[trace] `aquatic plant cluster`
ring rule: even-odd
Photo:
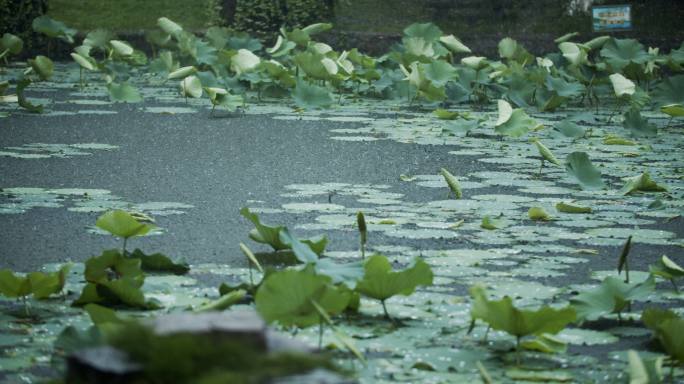
[[[536,58],[510,37],[500,41],[498,60],[475,56],[463,42],[430,23],[407,26],[402,42],[380,57],[367,56],[355,49],[341,52],[312,38],[333,26],[322,23],[280,32],[271,48],[264,48],[257,38],[214,26],[199,37],[166,18],[159,18],[159,29],[147,34],[155,53],[150,57],[106,30],[91,31],[70,55],[78,66],[80,90],[103,84],[112,102],[141,102],[147,77],[173,85],[184,99],[206,99],[213,115],[216,109],[259,111],[262,100],[294,105],[275,119],[327,119],[368,124],[338,131],[335,140],[364,141],[383,139],[431,145],[459,145],[458,156],[480,156],[482,162],[502,165],[502,171],[462,175],[451,166],[437,167],[434,175],[400,175],[400,181],[449,191],[449,198],[424,204],[407,202],[384,186],[337,184],[300,184],[286,187],[297,200],[280,208],[246,207],[239,213],[255,226],[247,237],[272,250],[256,254],[244,243],[239,244],[249,268],[191,264],[128,247],[131,239],[159,232],[149,207],[114,202],[107,191],[93,193],[97,201],[79,195],[76,209],[102,212],[95,228],[122,239],[121,249],[106,250],[82,264],[52,265],[32,273],[0,270],[0,293],[10,300],[2,301],[1,347],[22,347],[0,356],[2,368],[20,377],[29,366],[53,364],[59,373],[65,355],[85,346],[114,345],[134,355],[139,319],[167,311],[224,311],[246,306],[255,308],[265,321],[323,348],[362,382],[498,382],[502,381],[593,382],[660,382],[682,378],[684,358],[682,299],[678,283],[684,272],[676,257],[664,255],[646,271],[630,269],[632,243],[682,247],[674,232],[639,227],[682,219],[682,160],[663,155],[681,145],[681,126],[671,122],[684,115],[684,46],[665,55],[636,41],[603,36],[580,44],[575,33],[557,38],[559,51]],[[617,246],[614,271],[595,271],[598,283],[556,287],[525,279],[565,276],[564,271],[600,253],[591,247]],[[32,84],[51,79],[56,67],[47,56],[37,56],[0,84],[3,93],[15,86],[19,106],[30,112],[43,112],[44,106],[28,99],[24,92]],[[633,350],[616,352],[607,362],[589,354],[567,354],[568,347],[605,345],[650,333],[658,345],[658,353]],[[472,249],[421,249],[397,245],[371,246],[374,235],[410,239],[447,239],[464,236],[474,245]],[[102,143],[63,145],[58,152],[44,145],[6,148],[0,155],[26,158],[78,155],[84,150],[117,149]],[[147,382],[156,382],[161,363],[167,377],[212,379],[217,372],[178,366],[141,354]],[[0,205],[1,213],[19,213],[36,205],[36,196],[70,195],[69,191],[15,188],[0,190],[0,197],[13,199],[13,205]],[[328,237],[298,238],[294,230],[358,231],[358,251],[327,251]],[[73,44],[77,31],[44,16],[33,22],[35,31]],[[259,215],[317,213],[316,221],[291,228],[265,224]],[[0,57],[21,53],[21,39],[5,33],[0,43]],[[520,188],[521,194],[474,194],[485,185]],[[373,205],[363,210],[332,203],[334,195]],[[219,275],[226,280],[218,289],[198,283],[201,274]],[[388,117],[387,100],[402,103],[403,118]],[[455,284],[469,284],[469,297],[452,294]],[[328,204],[301,202],[301,198],[328,195]],[[245,370],[239,378],[260,381],[262,372]],[[556,121],[558,110],[577,112]],[[358,110],[375,106],[374,116]],[[622,220],[634,223],[631,228],[616,225]],[[486,111],[495,100],[497,113]],[[455,105],[469,102],[470,111]],[[550,250],[567,256],[546,256]],[[229,374],[235,367],[217,367]],[[352,100],[350,111],[340,106]],[[22,337],[31,334],[31,347]]]

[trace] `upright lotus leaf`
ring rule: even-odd
[[[657,330],[658,326],[663,322],[667,320],[676,319],[679,317],[675,312],[670,309],[662,309],[653,307],[649,307],[643,311],[641,316],[641,320],[646,327],[652,330]]]
[[[235,111],[239,107],[244,106],[245,102],[243,95],[234,95],[228,92],[226,89],[213,87],[204,87],[203,89],[208,95],[213,106],[222,106],[231,111]]]
[[[620,278],[609,276],[604,279],[600,286],[591,290],[582,292],[570,300],[577,311],[579,320],[596,320],[607,314],[622,312],[628,305],[632,301],[638,301],[646,299],[655,289],[655,281],[652,275],[645,280],[637,283],[626,283]]]
[[[429,42],[437,41],[442,35],[442,30],[436,25],[432,23],[428,22],[429,23],[414,23],[405,28],[403,32],[406,36],[413,37],[422,38]]]
[[[128,56],[132,55],[134,51],[133,47],[132,47],[126,42],[118,40],[110,40],[109,43],[116,55],[121,56]]]
[[[500,229],[508,225],[507,221],[503,218],[503,214],[497,217],[493,217],[489,215],[485,215],[482,219],[480,227],[487,230],[493,230]]]
[[[412,294],[418,286],[430,286],[433,282],[433,273],[429,265],[420,258],[416,258],[413,263],[405,269],[400,271],[393,271],[390,261],[384,255],[373,255],[366,260],[364,267],[365,272],[363,278],[356,286],[356,291],[365,296],[376,299],[381,301],[386,316],[389,317],[385,304],[385,301],[395,295],[402,295],[407,296]]]
[[[568,41],[580,35],[580,33],[578,32],[570,32],[555,39],[554,42],[558,44],[561,43]]]
[[[566,157],[566,169],[567,173],[576,179],[579,183],[582,189],[587,190],[593,190],[602,189],[606,186],[601,177],[601,173],[591,162],[587,153],[585,152],[573,152]]]
[[[186,66],[184,67],[178,68],[178,69],[169,73],[167,77],[168,80],[181,79],[182,79],[188,76],[195,74],[197,71],[196,67],[192,66]]]
[[[98,218],[96,222],[97,227],[110,233],[115,236],[127,239],[131,237],[143,236],[156,227],[155,225],[138,221],[137,219],[128,212],[121,210],[112,210],[105,213]]]
[[[547,90],[554,92],[559,96],[565,98],[571,98],[579,96],[584,92],[585,88],[583,85],[577,82],[571,82],[564,79],[560,77],[554,77],[547,74],[545,83]]]
[[[350,291],[338,288],[333,285],[330,278],[326,276],[314,274],[312,270],[310,268],[302,270],[287,269],[270,274],[260,286],[255,296],[256,309],[268,323],[277,322],[283,326],[296,326],[304,328],[321,323],[320,315],[311,302],[314,301],[323,308],[328,315],[335,315],[341,313],[347,306],[351,296]]]
[[[531,207],[528,211],[528,216],[531,220],[538,221],[548,221],[552,219],[550,215],[541,207]]]
[[[146,254],[139,249],[135,249],[128,257],[132,259],[136,259],[140,260],[140,266],[143,271],[155,273],[172,273],[176,275],[182,275],[188,273],[190,269],[189,265],[185,262],[175,262],[170,258],[162,253]]]
[[[405,49],[405,53],[409,55],[410,59],[414,59],[418,58],[422,60],[427,60],[432,59],[436,57],[434,47],[432,43],[422,38],[418,37],[409,37],[402,40]]]
[[[666,77],[653,89],[653,100],[660,106],[676,104],[684,105],[684,74]]]
[[[560,166],[561,165],[560,161],[556,158],[550,150],[537,139],[535,138],[533,141],[540,155],[544,160],[556,165]]]
[[[681,331],[684,329],[684,318],[677,318],[675,319],[668,319],[661,322],[658,326],[656,332],[657,337],[663,347],[663,348],[672,359],[677,361],[680,365],[684,363],[684,332]]]
[[[280,226],[270,226],[262,224],[257,214],[250,211],[249,208],[245,207],[240,210],[240,214],[254,224],[255,228],[249,233],[249,237],[256,242],[270,245],[275,251],[289,249],[289,246],[280,240],[280,232],[286,227]]]
[[[454,53],[471,53],[471,49],[466,46],[457,38],[453,35],[446,36],[441,36],[439,39],[440,42],[445,45],[448,49]]]
[[[62,292],[65,284],[67,275],[71,267],[71,264],[64,264],[58,271],[45,273],[41,272],[34,272],[27,275],[31,284],[31,288],[33,295],[36,299],[44,299],[49,297],[50,295]]]
[[[330,30],[334,26],[330,23],[316,23],[307,26],[301,29],[304,32],[311,36],[320,33]]]
[[[279,233],[280,242],[290,248],[293,252],[299,261],[305,264],[311,263],[315,263],[318,259],[318,255],[311,249],[311,247],[292,236],[287,228],[283,228]]]
[[[329,91],[325,88],[312,84],[306,82],[302,80],[298,80],[296,86],[292,92],[292,96],[296,104],[299,108],[306,109],[327,108],[334,102]]]
[[[626,129],[630,131],[631,135],[637,137],[651,137],[657,135],[657,126],[649,121],[641,115],[639,109],[635,108],[630,108],[624,115],[623,125]]]
[[[485,66],[487,62],[485,57],[474,56],[470,56],[462,59],[461,58],[461,63],[466,66],[473,69],[477,70],[481,69]]]
[[[266,52],[273,57],[280,57],[284,56],[288,54],[296,47],[296,43],[285,39],[279,34],[278,37],[273,47],[266,49]]]
[[[52,75],[54,71],[54,64],[51,59],[45,56],[39,55],[33,59],[29,59],[28,62],[31,67],[35,73],[39,76],[41,80],[48,80]]]
[[[515,57],[517,49],[518,49],[518,45],[517,41],[509,37],[506,37],[501,40],[498,45],[499,57],[507,59],[512,59]]]
[[[615,73],[608,76],[611,82],[614,90],[615,95],[619,98],[625,95],[630,96],[634,94],[636,89],[635,83],[630,80],[626,78],[621,74]]]
[[[239,75],[246,73],[253,70],[258,66],[260,62],[260,58],[250,51],[246,49],[239,49],[236,54],[231,57],[230,67],[232,71]]]
[[[564,58],[573,66],[578,66],[587,63],[587,52],[582,48],[578,44],[570,42],[563,42],[559,44],[559,48],[561,51]]]
[[[644,172],[641,174],[633,177],[625,178],[625,184],[621,190],[621,193],[624,195],[631,194],[635,192],[667,192],[667,187],[658,184],[653,180],[651,178],[649,172]]]
[[[2,52],[6,50],[10,53],[16,55],[20,53],[23,49],[23,40],[17,36],[10,33],[4,33],[0,41],[0,57],[3,57]]]
[[[558,202],[555,207],[558,211],[564,213],[578,214],[583,213],[592,213],[592,207],[586,207],[568,203],[562,202]]]
[[[511,298],[507,296],[498,301],[490,301],[487,297],[484,287],[478,285],[471,287],[470,292],[473,299],[471,310],[471,321],[482,320],[495,330],[502,330],[516,337],[517,352],[519,352],[521,338],[529,335],[556,334],[568,325],[576,320],[577,315],[575,309],[570,306],[558,309],[547,306],[542,307],[536,310],[527,310],[519,309],[514,306]],[[519,353],[517,358],[519,363]]]
[[[629,350],[627,354],[628,360],[628,364],[629,384],[639,384],[660,383],[663,379],[662,367],[664,358],[661,356],[649,359],[642,359],[638,352],[634,350]]]
[[[192,75],[186,77],[180,81],[180,90],[181,94],[185,97],[198,98],[202,96],[203,90],[201,81],[196,75]]]
[[[32,83],[30,79],[26,78],[18,80],[16,88],[18,102],[19,106],[27,110],[32,113],[41,113],[44,108],[42,104],[34,104],[29,101],[25,96],[24,92],[27,87]]]
[[[606,62],[614,72],[620,72],[626,67],[631,64],[642,65],[646,63],[650,57],[644,48],[644,46],[636,40],[632,39],[616,39],[612,38],[606,42],[600,52],[600,55],[604,58]]]
[[[183,28],[180,25],[165,17],[160,17],[157,21],[157,25],[166,33],[172,36],[176,36],[183,32]]]
[[[585,129],[581,127],[573,121],[568,119],[564,119],[556,124],[553,129],[558,132],[564,136],[576,139],[579,138],[584,137],[586,133]]]
[[[83,41],[83,45],[86,45],[91,47],[96,48],[102,49],[106,47],[107,43],[114,39],[115,37],[113,33],[107,30],[103,29],[96,29],[88,33]]]
[[[298,68],[306,74],[310,78],[318,80],[330,80],[332,77],[328,68],[322,61],[328,57],[315,52],[302,52],[295,55],[294,60]]]
[[[0,272],[0,294],[9,298],[19,298],[29,296],[32,292],[31,284],[29,276],[21,276],[14,274],[10,269],[2,269]]]
[[[440,87],[444,86],[448,82],[456,78],[456,71],[454,67],[446,61],[440,60],[435,60],[428,64],[424,65],[424,72],[425,78],[431,81],[436,87]]]
[[[95,285],[97,293],[102,299],[101,303],[105,303],[113,305],[123,305],[134,308],[139,308],[144,309],[154,307],[145,300],[144,294],[140,288],[139,280],[124,277],[122,278],[101,283]]]
[[[136,103],[142,101],[142,97],[137,89],[131,85],[127,82],[119,83],[112,82],[106,86],[110,95],[110,99],[115,102]]]
[[[513,137],[518,137],[528,132],[529,130],[536,129],[541,126],[535,120],[527,115],[523,109],[516,109],[514,110],[508,102],[504,100],[498,100],[499,117],[495,125],[495,131],[501,134]]]
[[[72,53],[70,54],[76,63],[77,63],[83,68],[88,69],[86,70],[92,71],[96,69],[96,68],[93,62],[87,58],[77,53]]]
[[[67,27],[63,22],[52,19],[45,14],[34,19],[32,23],[32,27],[34,31],[45,35],[52,38],[58,38],[70,44],[74,42],[73,38],[77,32],[75,29]]]
[[[678,287],[674,281],[679,278],[684,277],[684,268],[680,266],[672,260],[665,255],[663,255],[656,265],[649,265],[649,272],[654,275],[670,281],[677,292],[679,291]]]
[[[604,44],[613,38],[604,34],[603,36],[599,36],[588,41],[583,44],[584,46],[588,47],[589,50],[592,50],[602,48]]]
[[[85,269],[84,274],[86,281],[93,283],[102,283],[108,281],[113,277],[120,278],[129,278],[137,280],[142,280],[143,274],[141,267],[141,259],[124,257],[119,250],[106,250],[99,256],[89,258],[85,263]]]
[[[331,278],[333,284],[337,285],[342,284],[350,289],[354,289],[359,281],[364,275],[364,262],[360,260],[353,262],[338,262],[331,258],[320,258],[315,262],[314,267],[316,274],[327,276]]]
[[[445,168],[441,168],[440,171],[441,174],[444,178],[451,191],[456,199],[462,198],[462,191],[460,187],[460,183],[459,183],[457,178],[447,170]]]

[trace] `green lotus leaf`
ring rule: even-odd
[[[37,75],[43,80],[48,80],[52,75],[54,71],[54,64],[51,59],[45,56],[39,55],[33,59],[29,59],[28,62]]]
[[[513,109],[507,101],[503,100],[498,100],[499,116],[495,126],[495,131],[501,134],[513,137],[518,137],[528,132],[529,130],[536,129],[541,125],[534,120],[534,119],[527,115],[523,109]]]
[[[127,320],[119,316],[115,310],[96,304],[87,304],[83,308],[87,313],[91,320],[93,324],[99,327],[100,326],[108,324],[127,324]]]
[[[595,49],[602,48],[605,43],[609,41],[612,37],[605,35],[601,36],[599,36],[584,43],[583,45],[589,48],[589,50],[593,50]]]
[[[390,262],[384,255],[373,255],[366,260],[364,266],[365,273],[362,280],[357,283],[356,291],[368,297],[383,301],[395,295],[402,295],[407,296],[412,294],[418,286],[430,286],[433,282],[433,273],[429,265],[420,258],[416,258],[412,264],[403,270],[399,271],[394,271]]]
[[[533,141],[540,155],[544,160],[559,166],[561,165],[560,161],[554,156],[552,152],[537,139],[535,138]]]
[[[619,98],[625,95],[630,96],[634,94],[636,90],[636,86],[634,82],[626,78],[622,74],[616,73],[609,75],[609,78],[612,84],[615,96]]]
[[[238,303],[244,299],[247,293],[245,290],[238,289],[225,294],[218,298],[202,305],[194,309],[194,312],[199,313],[204,312],[217,311],[221,311],[225,310],[234,305]]]
[[[413,58],[423,58],[423,60],[432,59],[436,57],[434,47],[432,43],[420,37],[405,37],[402,41],[405,48],[405,52]]]
[[[651,137],[657,135],[657,127],[654,123],[649,123],[647,119],[642,116],[638,108],[630,108],[624,115],[623,126],[630,131],[631,135],[637,137]]]
[[[546,77],[546,86],[549,91],[554,91],[558,95],[565,98],[570,98],[579,96],[583,93],[585,88],[582,84],[575,82],[569,82],[562,78],[558,77],[549,76]]]
[[[582,189],[589,190],[603,189],[606,186],[601,177],[601,173],[591,162],[586,152],[573,152],[566,157],[566,169],[567,173],[576,179],[579,183]]]
[[[676,104],[684,105],[684,74],[666,77],[657,85],[653,91],[653,100],[660,106]]]
[[[405,28],[403,32],[406,36],[413,37],[422,38],[428,42],[433,42],[439,39],[443,34],[440,28],[436,25],[432,23],[428,22],[429,23],[414,23]]]
[[[273,47],[266,49],[266,52],[273,57],[279,57],[284,56],[288,54],[296,47],[296,43],[288,40],[283,39],[283,37],[279,35]]]
[[[567,343],[560,339],[549,334],[542,334],[537,337],[531,340],[522,341],[521,346],[523,348],[529,350],[539,351],[545,353],[565,353],[567,350]]]
[[[30,79],[26,78],[18,80],[16,89],[18,102],[19,106],[27,110],[32,113],[41,113],[44,107],[40,104],[33,104],[25,97],[24,92],[27,87],[32,83]]]
[[[674,280],[679,278],[684,277],[684,269],[672,260],[665,255],[663,255],[657,264],[651,265],[649,267],[649,272],[654,275],[670,281],[675,284]],[[675,285],[676,290],[678,290],[677,286]]]
[[[507,221],[501,216],[497,217],[493,217],[489,215],[485,215],[482,219],[480,226],[481,228],[489,230],[493,230],[500,229],[508,225]]]
[[[182,79],[187,77],[188,76],[195,74],[197,71],[196,67],[192,66],[186,66],[184,67],[178,68],[178,69],[174,71],[169,73],[167,77],[168,80],[178,79]]]
[[[114,34],[107,30],[101,29],[97,29],[88,33],[83,41],[83,45],[86,45],[95,48],[104,48],[107,44],[109,42],[115,38]]]
[[[62,22],[51,18],[46,15],[42,15],[34,19],[32,23],[32,27],[34,31],[45,35],[52,38],[58,38],[70,44],[74,42],[73,38],[77,32],[76,30],[68,27]]]
[[[492,329],[504,331],[518,338],[530,335],[555,334],[562,330],[569,324],[576,320],[576,312],[574,308],[569,306],[560,309],[544,306],[536,310],[527,310],[519,309],[514,306],[511,298],[507,296],[497,301],[488,300],[484,287],[477,285],[470,288],[470,292],[473,299],[471,310],[471,319],[476,320],[481,320],[488,324]]]
[[[604,144],[609,145],[636,145],[637,143],[633,141],[626,139],[616,135],[609,134],[605,136],[604,135],[603,142]]]
[[[571,32],[559,37],[554,40],[555,43],[558,44],[571,40],[571,39],[580,35],[579,32]]]
[[[190,269],[189,265],[185,262],[175,262],[165,255],[160,253],[146,254],[139,249],[135,249],[127,258],[140,260],[140,266],[143,271],[156,273],[167,272],[177,275],[182,275],[188,273]]]
[[[646,327],[652,330],[656,330],[660,324],[666,320],[677,319],[678,317],[677,313],[676,313],[670,309],[663,309],[652,307],[645,309],[642,313],[641,320]]]
[[[461,58],[461,63],[466,66],[473,69],[477,70],[482,68],[486,65],[487,61],[485,57],[474,56],[470,56],[462,59]]]
[[[664,105],[660,108],[661,112],[662,112],[672,117],[684,117],[684,105],[680,104],[670,104],[668,105]]]
[[[363,261],[348,262],[340,263],[331,258],[319,258],[314,265],[315,272],[320,275],[324,275],[330,277],[334,285],[342,284],[350,289],[354,289],[358,282],[364,275],[364,265]]]
[[[156,227],[154,224],[141,222],[128,212],[121,210],[112,210],[105,213],[98,218],[96,222],[97,227],[114,235],[126,239],[137,236],[143,236]]]
[[[16,298],[25,297],[31,294],[32,292],[31,282],[28,276],[22,276],[14,274],[10,269],[2,269],[0,272],[0,294],[9,298]]]
[[[447,170],[445,168],[441,168],[440,171],[441,174],[444,178],[451,191],[456,199],[462,198],[462,191],[459,183],[457,178]]]
[[[28,275],[31,285],[31,289],[33,294],[36,299],[44,299],[49,297],[50,295],[62,292],[65,284],[67,275],[71,267],[71,264],[65,264],[57,271],[48,273],[38,272],[33,272]]]
[[[559,48],[561,51],[563,56],[572,66],[576,66],[584,64],[587,62],[587,52],[582,48],[578,44],[570,42],[563,42],[559,44]]]
[[[455,53],[471,53],[471,49],[466,46],[457,38],[453,35],[446,36],[440,36],[439,41],[443,44],[450,50]]]
[[[325,108],[330,106],[333,102],[330,92],[325,88],[299,80],[298,80],[294,89],[292,92],[292,96],[296,104],[299,108],[306,109]]]
[[[509,37],[505,37],[498,43],[498,47],[499,57],[507,59],[512,59],[515,57],[518,47],[517,41]]]
[[[315,23],[302,28],[302,31],[306,33],[311,36],[320,33],[330,30],[334,26],[330,23]]]
[[[618,39],[612,38],[606,42],[600,52],[600,54],[605,60],[612,70],[614,72],[620,72],[631,63],[639,65],[643,65],[649,60],[650,56],[645,50],[643,45],[636,40],[632,39]]]
[[[433,113],[438,119],[445,120],[453,120],[457,119],[460,115],[460,113],[456,111],[451,111],[444,109],[439,108],[435,110],[434,109]]]
[[[565,137],[578,138],[583,137],[586,133],[585,129],[581,127],[577,124],[570,120],[566,119],[559,122],[554,126],[554,130],[560,133]]]
[[[659,323],[655,333],[656,333],[657,337],[667,354],[680,364],[684,363],[684,332],[681,331],[684,329],[684,318],[674,318],[672,319],[666,319]]]
[[[560,202],[556,204],[556,208],[559,212],[575,214],[584,213],[592,213],[592,208],[561,202]]]
[[[428,64],[424,65],[424,70],[425,78],[431,81],[436,87],[440,87],[445,85],[449,81],[455,79],[456,75],[456,70],[452,65],[445,61],[439,60],[435,60]]]
[[[269,226],[261,223],[257,214],[253,213],[246,206],[240,210],[240,214],[254,224],[255,228],[249,233],[249,237],[256,242],[270,245],[275,251],[289,249],[289,246],[280,240],[280,232],[286,227],[282,226]]]
[[[118,40],[110,40],[109,43],[116,55],[121,56],[128,56],[132,55],[134,51],[133,47],[132,47],[126,42]]]
[[[260,62],[260,58],[250,51],[246,49],[239,49],[236,54],[231,57],[230,67],[232,71],[239,75],[249,72],[253,70],[258,66]]]
[[[347,307],[351,296],[350,291],[335,287],[329,277],[315,274],[308,268],[303,270],[297,270],[289,269],[276,272],[269,275],[260,286],[255,296],[256,309],[268,323],[277,322],[283,326],[296,326],[304,328],[321,322],[320,315],[312,303],[313,300],[329,315],[335,315],[340,313]]]
[[[148,309],[152,306],[147,302],[146,302],[144,294],[140,288],[140,285],[137,279],[134,279],[125,277],[118,279],[104,282],[96,284],[97,293],[103,300],[102,302],[113,305],[123,305],[134,308]]]
[[[528,211],[528,216],[531,220],[538,221],[547,221],[552,219],[550,215],[541,207],[531,207]]]
[[[180,91],[182,95],[186,97],[197,98],[201,97],[203,92],[202,84],[199,78],[195,75],[191,75],[186,77],[180,81]]]
[[[570,300],[577,311],[578,319],[583,320],[596,320],[607,314],[618,313],[624,310],[631,301],[637,301],[644,300],[655,290],[655,280],[651,275],[645,281],[634,283],[626,283],[620,278],[609,276],[604,279],[600,286],[590,290],[582,292]]]
[[[0,52],[7,50],[10,54],[16,55],[20,53],[23,49],[23,40],[17,36],[10,33],[4,33],[0,41]]]
[[[641,384],[658,383],[662,382],[663,377],[662,368],[664,358],[661,356],[649,359],[642,359],[638,352],[634,350],[627,351],[629,382],[631,384]]]
[[[99,256],[89,258],[85,263],[85,269],[84,274],[86,281],[93,283],[99,283],[109,281],[112,277],[121,278],[125,277],[140,280],[139,286],[142,285],[142,281],[143,273],[141,267],[141,259],[124,257],[119,250],[106,250]]]
[[[165,17],[160,17],[157,21],[157,25],[167,34],[172,36],[176,36],[183,32],[183,28],[180,25]]]
[[[624,195],[630,194],[636,192],[667,192],[667,187],[658,184],[653,180],[651,178],[649,172],[643,172],[642,174],[632,177],[626,178],[625,184],[621,190],[621,193]]]
[[[311,249],[311,247],[292,236],[287,228],[282,228],[279,233],[280,242],[285,245],[292,250],[295,255],[299,261],[305,264],[311,263],[315,263],[318,259],[318,255]]]
[[[95,65],[89,60],[85,57],[84,57],[77,53],[70,53],[71,57],[82,67],[86,69],[91,71],[96,69]]]
[[[113,82],[107,85],[111,101],[118,102],[136,103],[142,101],[142,97],[136,88],[126,82],[120,83]]]

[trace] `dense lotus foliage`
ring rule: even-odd
[[[652,159],[669,171],[652,175],[641,163],[611,167],[610,156],[637,157],[657,135],[672,135],[684,113],[684,46],[664,54],[635,40],[603,36],[579,43],[577,33],[557,38],[558,51],[537,58],[511,37],[500,40],[497,59],[478,56],[463,42],[430,23],[409,25],[400,43],[378,58],[354,50],[339,51],[314,39],[333,27],[325,22],[294,30],[281,30],[269,47],[247,34],[216,26],[197,36],[166,17],[158,20],[158,29],[146,33],[152,56],[105,30],[89,31],[78,45],[76,31],[44,16],[35,20],[33,30],[74,46],[70,56],[78,67],[78,89],[103,84],[112,102],[140,103],[146,82],[175,89],[181,99],[205,99],[213,116],[217,107],[232,112],[266,100],[291,106],[289,119],[347,103],[393,100],[405,109],[430,110],[429,121],[441,123],[438,134],[431,129],[396,126],[380,117],[354,139],[371,140],[379,132],[396,141],[430,144],[459,140],[473,151],[490,151],[490,162],[511,162],[526,167],[516,178],[501,172],[461,175],[456,167],[436,166],[436,175],[400,175],[400,181],[445,189],[448,198],[425,205],[405,202],[382,186],[338,184],[303,184],[288,186],[299,197],[328,195],[328,204],[293,203],[282,206],[288,213],[318,212],[316,222],[299,224],[296,230],[357,230],[359,252],[327,252],[328,237],[297,238],[295,229],[265,224],[257,210],[244,207],[239,213],[255,227],[245,236],[270,252],[254,252],[244,243],[239,244],[249,268],[217,273],[228,279],[218,289],[188,288],[196,284],[187,274],[196,267],[161,254],[127,250],[128,241],[160,230],[144,209],[104,209],[94,226],[122,240],[122,246],[78,263],[25,274],[0,270],[0,295],[23,302],[19,311],[4,301],[2,319],[45,327],[43,341],[55,365],[60,367],[64,355],[82,346],[112,344],[122,336],[121,318],[107,306],[136,317],[167,311],[221,311],[245,305],[254,307],[268,323],[328,348],[342,364],[350,364],[362,382],[626,381],[647,383],[682,377],[682,298],[677,284],[684,271],[675,258],[664,255],[645,271],[630,271],[631,241],[677,246],[670,235],[647,229],[622,230],[602,224],[629,218],[649,225],[648,218],[678,219],[672,212],[681,209],[681,169],[661,157]],[[508,286],[489,277],[482,265],[509,266],[504,259],[518,257],[522,246],[538,263],[518,273],[551,278],[577,261],[570,255],[561,261],[545,260],[534,244],[571,239],[592,246],[622,246],[614,271],[604,271],[596,285],[575,285],[543,292],[542,284],[512,280]],[[48,57],[39,54],[0,83],[0,96],[30,112],[41,113],[44,107],[26,98],[26,87],[51,79],[57,67]],[[651,333],[660,349],[658,353],[631,350],[611,358],[622,363],[589,373],[586,368],[597,363],[592,357],[566,355],[568,346],[610,344],[615,338]],[[451,238],[460,231],[471,233],[472,249],[437,251],[388,246],[369,248],[374,231],[396,238]],[[469,196],[482,183],[526,188],[528,193],[571,191],[578,199],[538,199],[509,195]],[[36,197],[60,192],[19,189],[0,191],[28,210]],[[331,202],[335,193],[378,205],[366,212],[350,211]],[[23,43],[18,37],[6,33],[0,41],[0,58],[21,54]],[[566,109],[595,111],[593,120],[584,115],[548,121],[542,116]],[[651,214],[636,218],[624,213],[644,201],[621,200],[656,193],[643,211]],[[3,356],[1,362],[27,368],[31,354],[46,354],[31,349],[16,359]],[[471,285],[469,297],[448,298],[458,278]],[[69,152],[41,148],[36,157],[76,152],[111,147],[69,147]],[[563,253],[596,255],[597,250],[557,245]],[[588,228],[587,233],[564,232],[553,225]],[[56,320],[49,314],[68,308],[67,320]],[[591,326],[602,321],[614,325],[611,333]],[[621,152],[589,151],[596,146],[619,147]],[[617,201],[621,209],[605,210],[604,201]],[[200,273],[216,272],[220,266],[199,266]],[[401,227],[419,215],[415,229]],[[445,217],[450,212],[468,213],[461,218]],[[668,119],[664,125],[653,122],[654,116]],[[65,300],[65,285],[76,290]],[[423,115],[406,123],[426,123]],[[613,121],[619,121],[621,131],[612,130]],[[484,245],[498,245],[497,249],[477,249]],[[4,94],[14,88],[17,98]],[[593,244],[586,233],[600,240]]]

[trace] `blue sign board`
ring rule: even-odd
[[[596,6],[592,8],[593,22],[593,31],[617,31],[628,30],[632,28],[631,17],[631,5],[611,5],[609,6]]]

